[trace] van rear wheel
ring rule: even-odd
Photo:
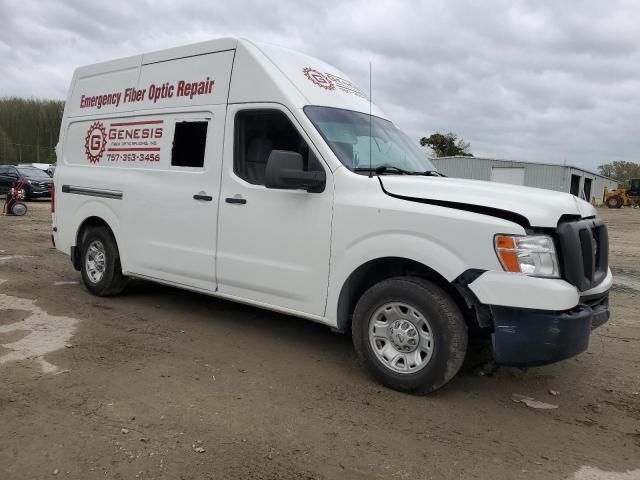
[[[352,323],[353,340],[356,352],[368,371],[377,381],[390,388],[408,393],[427,394],[441,387],[453,378],[463,364],[466,352],[468,339],[467,328],[459,308],[447,293],[430,281],[415,277],[396,277],[378,283],[365,292],[356,305]]]
[[[99,296],[108,296],[120,294],[126,286],[127,278],[122,274],[117,244],[110,231],[105,227],[95,227],[87,231],[83,238],[81,250],[81,271],[83,282],[88,290],[93,294]]]

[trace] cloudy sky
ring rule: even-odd
[[[478,156],[578,164],[589,168],[614,160],[640,161],[640,3],[634,0],[536,1],[497,0],[369,1],[242,0],[226,1],[183,0],[159,1],[90,0],[64,1],[0,0],[0,96],[12,95],[63,99],[75,66],[230,35],[291,47],[321,58],[343,70],[365,89],[368,85],[368,64],[373,61],[373,98],[410,136],[417,138],[435,132],[453,131],[471,143],[472,152]]]

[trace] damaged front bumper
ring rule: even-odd
[[[491,328],[495,361],[500,365],[525,367],[549,364],[577,355],[588,348],[591,330],[607,322],[609,318],[609,291],[613,283],[612,272],[608,268],[604,279],[596,286],[582,293],[573,285],[562,279],[547,279],[505,272],[485,271],[467,285],[468,290],[463,290],[477,314],[481,328]]]
[[[557,312],[496,306],[491,307],[494,324],[494,332],[492,336],[494,353],[496,363],[507,366],[526,367],[549,364],[575,356],[588,348],[591,331],[609,320],[609,291],[593,295],[581,297],[578,305],[570,310]]]

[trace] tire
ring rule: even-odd
[[[609,197],[608,197],[606,201],[606,204],[608,208],[620,208],[623,206],[624,202],[621,196],[617,195],[613,195]]]
[[[372,377],[385,386],[398,391],[423,395],[434,391],[449,382],[461,368],[465,358],[468,341],[468,332],[462,313],[449,295],[431,281],[415,277],[395,277],[378,283],[365,292],[356,305],[352,322],[352,332],[354,347],[360,359]]]
[[[109,229],[105,227],[93,227],[86,232],[81,243],[81,271],[83,282],[88,291],[97,296],[110,296],[119,294],[124,290],[128,278],[122,275],[119,253],[115,239]]]
[[[28,210],[27,205],[23,202],[14,202],[11,206],[11,213],[16,216],[22,216],[26,214]]]

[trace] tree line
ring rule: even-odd
[[[55,149],[58,139],[64,107],[64,102],[58,100],[28,99],[13,97],[0,98],[0,164],[35,163],[56,163]]]
[[[598,170],[600,174],[617,180],[625,186],[629,184],[630,180],[640,178],[640,163],[636,163],[627,161],[615,161],[610,163],[598,166]]]

